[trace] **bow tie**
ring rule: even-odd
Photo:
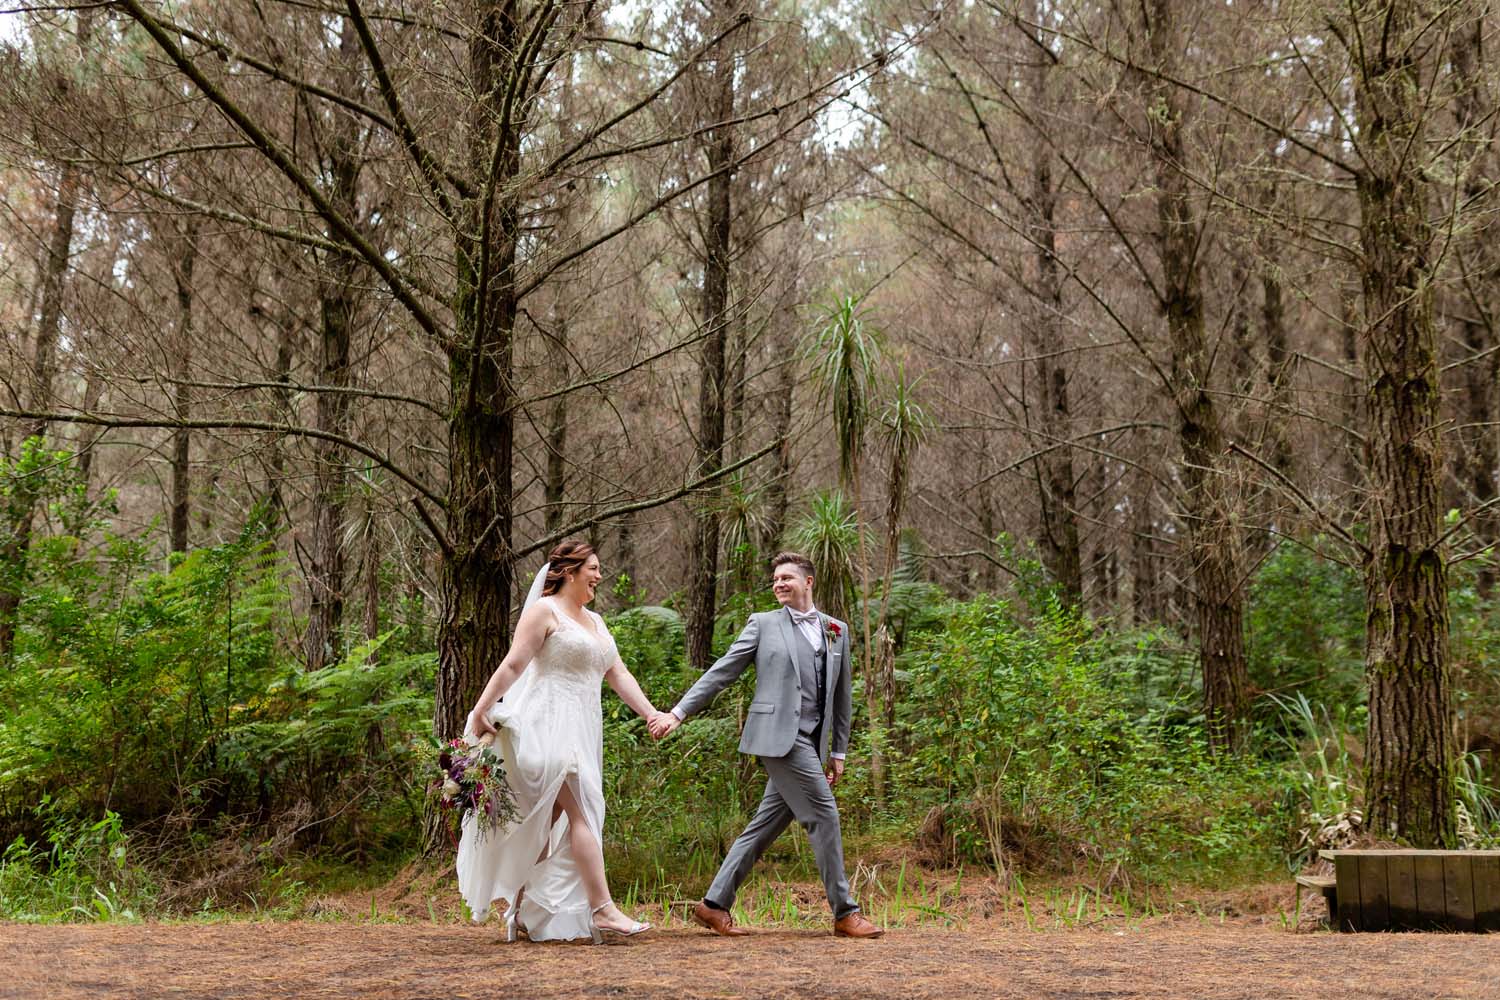
[[[801,613],[789,609],[793,622],[798,625],[810,624],[816,626],[819,620],[819,616],[816,610],[809,611],[805,613]]]

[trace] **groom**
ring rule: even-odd
[[[772,589],[782,609],[752,615],[740,636],[669,713],[662,713],[649,723],[653,737],[660,738],[703,709],[753,662],[756,668],[756,685],[743,730],[740,752],[759,756],[768,774],[767,788],[755,817],[735,841],[703,900],[694,908],[695,921],[722,936],[740,936],[749,932],[735,925],[729,913],[739,887],[761,855],[794,818],[807,830],[834,918],[837,937],[878,938],[884,931],[863,916],[852,897],[844,867],[838,810],[831,788],[842,776],[849,737],[852,701],[848,635],[846,624],[818,613],[812,603],[813,565],[806,556],[784,551],[772,559]]]

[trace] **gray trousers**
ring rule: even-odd
[[[794,818],[806,829],[831,908],[837,920],[859,909],[852,897],[844,866],[839,817],[835,800],[822,767],[813,741],[800,734],[790,753],[782,757],[760,759],[769,776],[765,792],[754,818],[733,844],[705,896],[706,901],[725,910],[732,908],[738,889],[764,851],[776,840]]]

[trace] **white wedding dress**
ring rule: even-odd
[[[511,905],[506,920],[517,919],[532,940],[570,940],[592,936],[592,911],[568,840],[568,817],[561,812],[554,824],[552,817],[559,790],[567,783],[601,846],[605,807],[602,784],[602,731],[601,682],[617,658],[616,645],[599,615],[586,610],[593,628],[584,626],[558,607],[554,598],[542,597],[555,622],[540,651],[489,715],[499,732],[494,745],[502,757],[520,819],[481,834],[472,813],[464,818],[457,859],[458,888],[477,922],[485,920],[494,901],[504,899]],[[519,912],[514,902],[524,889]]]

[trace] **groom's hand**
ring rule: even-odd
[[[829,763],[829,768],[826,772],[826,777],[831,788],[838,783],[844,773],[845,763],[843,758],[832,758]]]

